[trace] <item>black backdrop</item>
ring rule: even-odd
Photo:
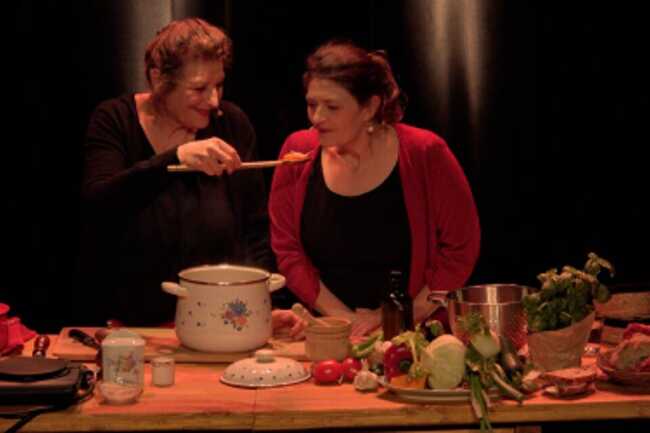
[[[515,282],[535,285],[536,273],[567,263],[581,265],[590,250],[612,260],[619,271],[615,282],[650,282],[645,260],[649,237],[644,149],[648,144],[645,129],[650,94],[645,42],[649,35],[641,12],[626,3],[593,3],[484,1],[490,20],[481,24],[490,43],[486,68],[491,78],[484,94],[481,128],[474,129],[466,113],[467,83],[455,77],[452,63],[448,106],[442,111],[421,88],[428,71],[422,65],[423,54],[413,42],[426,29],[414,27],[405,17],[410,8],[428,2],[372,1],[285,2],[249,1],[202,2],[201,16],[229,29],[235,44],[235,64],[227,80],[227,97],[245,108],[257,130],[262,157],[274,158],[288,132],[307,126],[300,80],[304,58],[317,44],[332,37],[347,37],[371,49],[386,48],[399,81],[411,99],[405,121],[438,132],[447,140],[466,171],[477,199],[482,226],[482,254],[471,282]],[[116,74],[114,36],[122,24],[105,1],[85,2],[26,1],[14,6],[5,24],[9,32],[4,41],[5,132],[2,149],[2,271],[0,301],[8,302],[25,323],[43,333],[74,323],[80,308],[89,308],[104,295],[86,287],[81,297],[72,289],[74,264],[78,251],[80,155],[84,131],[91,110],[99,101],[126,91]]]

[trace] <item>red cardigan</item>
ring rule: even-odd
[[[395,128],[399,142],[399,170],[410,227],[412,247],[409,292],[413,298],[426,286],[432,290],[452,290],[462,287],[469,277],[478,257],[480,241],[480,229],[476,208],[469,185],[462,169],[443,139],[431,132],[404,124],[396,124]],[[278,261],[279,270],[287,279],[287,287],[306,304],[313,307],[320,290],[318,271],[304,252],[300,237],[301,215],[309,176],[313,168],[313,159],[307,163],[286,165],[276,168],[273,179],[269,204],[269,211],[271,222],[271,244]],[[307,153],[319,151],[318,131],[312,129],[295,132],[288,137],[280,152],[281,156],[290,151]]]

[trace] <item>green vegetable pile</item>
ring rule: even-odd
[[[524,367],[510,341],[503,336],[499,337],[495,332],[490,329],[482,315],[476,312],[472,312],[459,319],[459,325],[471,338],[465,355],[466,373],[466,379],[470,387],[470,401],[475,414],[479,420],[481,432],[493,432],[489,417],[490,400],[487,390],[496,387],[503,396],[513,399],[521,403],[525,397],[522,391],[527,391],[522,380]]]
[[[541,290],[523,297],[522,303],[527,316],[529,332],[537,332],[561,329],[580,321],[592,312],[594,299],[600,303],[606,302],[611,297],[608,288],[598,280],[598,274],[604,269],[609,270],[610,276],[614,277],[614,269],[610,262],[597,256],[594,252],[590,252],[583,271],[570,266],[563,266],[561,274],[554,268],[538,275],[538,280],[542,283]]]
[[[381,369],[386,380],[394,386],[417,389],[449,390],[469,388],[471,405],[478,421],[482,432],[492,432],[492,427],[489,418],[489,411],[491,404],[490,396],[494,397],[496,393],[522,403],[525,394],[536,391],[536,387],[524,379],[524,366],[512,344],[507,338],[498,336],[490,328],[480,313],[474,312],[459,318],[459,325],[468,336],[469,341],[466,345],[458,338],[450,334],[445,334],[441,323],[434,320],[426,323],[424,327],[417,325],[414,331],[405,331],[384,343],[380,334],[352,346],[352,356],[366,359],[372,370],[378,373],[376,354],[380,354]]]

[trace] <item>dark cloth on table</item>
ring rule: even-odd
[[[381,184],[372,190],[358,196],[343,196],[329,190],[323,177],[320,152],[318,152],[314,164],[314,169],[308,183],[301,221],[301,236],[305,251],[319,271],[321,280],[329,290],[350,308],[377,308],[388,286],[390,270],[401,270],[405,287],[407,286],[411,249],[410,229],[400,180],[398,163]]]
[[[171,164],[179,164],[175,148],[156,155],[139,122],[133,95],[127,95],[101,103],[92,115],[87,132],[84,153],[84,174],[82,186],[83,210],[83,226],[78,282],[82,294],[91,293],[94,300],[92,320],[98,322],[114,317],[128,325],[151,325],[173,320],[176,297],[163,292],[160,287],[162,281],[178,281],[177,273],[183,269],[198,265],[226,262],[258,266],[271,270],[274,266],[268,236],[267,198],[262,175],[258,170],[244,170],[220,176],[208,176],[202,173],[168,173],[166,167]],[[221,116],[213,115],[208,126],[196,133],[196,140],[216,136],[231,144],[238,152],[243,162],[256,159],[256,139],[254,131],[246,115],[233,103],[221,102]]]

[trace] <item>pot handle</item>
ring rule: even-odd
[[[190,295],[187,289],[183,287],[176,283],[170,282],[162,282],[161,284],[162,290],[170,294],[183,298],[184,298]]]
[[[273,292],[285,286],[286,282],[286,278],[282,275],[277,273],[273,273],[270,275],[269,282],[269,292]]]
[[[438,307],[442,306],[443,307],[448,308],[448,304],[447,297],[448,291],[440,290],[431,290],[427,298],[428,301],[434,304]]]

